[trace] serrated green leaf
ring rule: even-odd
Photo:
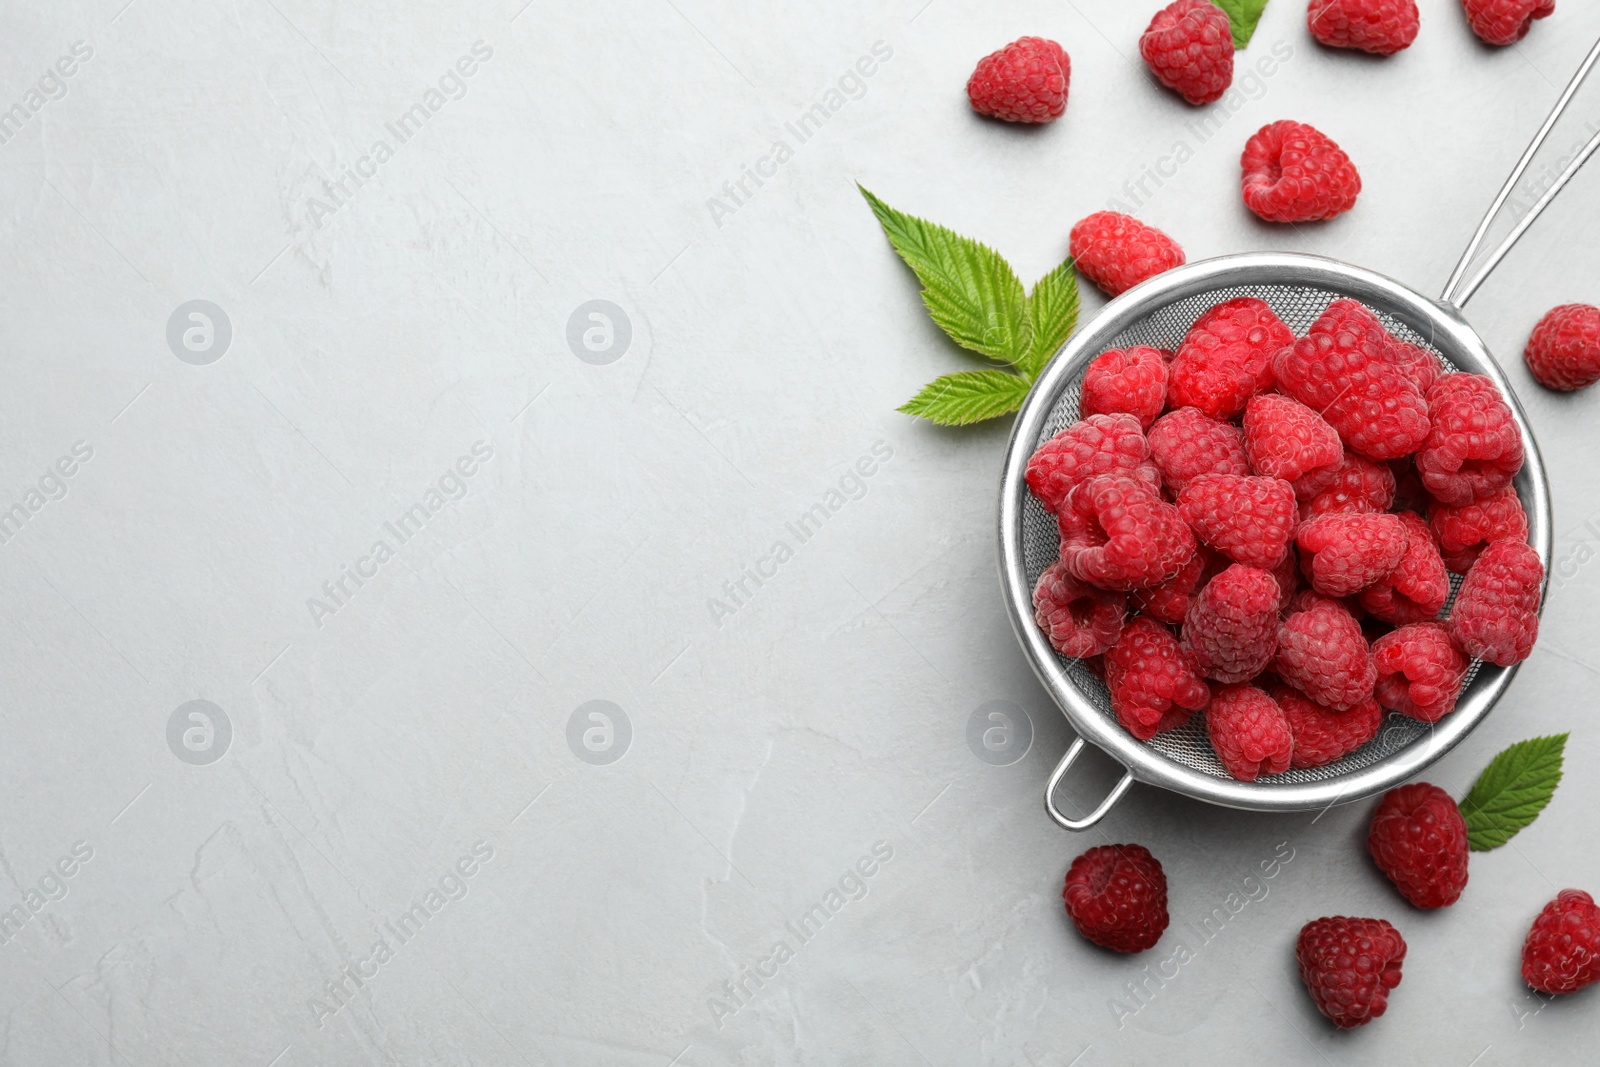
[[[1248,45],[1259,23],[1268,0],[1213,0],[1229,17],[1236,49],[1242,49]]]
[[[952,373],[935,379],[898,410],[904,413],[921,417],[941,425],[952,426],[967,425],[1013,412],[1020,407],[1030,388],[1030,383],[1021,376],[998,370]]]
[[[890,208],[869,191],[859,186],[891,244],[923,284],[923,299],[933,319],[958,345],[998,361],[1019,365],[1029,354],[1029,329],[1024,288],[1008,263],[995,250],[940,226]]]
[[[1069,258],[1037,282],[1027,300],[1030,329],[1030,344],[1026,359],[1017,365],[1029,381],[1034,380],[1076,327],[1079,309],[1078,289],[1073,259]]]
[[[1459,805],[1468,830],[1469,847],[1474,851],[1486,851],[1500,846],[1535,819],[1550,801],[1561,778],[1564,747],[1568,735],[1563,733],[1519,742],[1499,753],[1480,776],[1468,795]]]

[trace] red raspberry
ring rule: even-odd
[[[1196,552],[1196,541],[1178,511],[1145,484],[1125,474],[1101,475],[1076,488],[1057,516],[1061,535],[1060,558],[1075,576],[1103,588],[1125,590],[1160,584],[1175,576]]]
[[[1531,988],[1548,995],[1570,993],[1600,981],[1600,909],[1586,891],[1567,889],[1561,891],[1536,917],[1525,940],[1522,951],[1522,976]]]
[[[1271,687],[1269,694],[1280,707],[1288,720],[1293,738],[1292,768],[1310,768],[1325,765],[1357,750],[1377,736],[1381,725],[1383,713],[1376,700],[1368,699],[1346,711],[1334,711],[1319,705],[1287,684]]]
[[[1437,356],[1428,350],[1395,337],[1391,334],[1391,355],[1425,396],[1435,382],[1445,375],[1445,371]]]
[[[1378,675],[1375,693],[1379,703],[1420,722],[1434,723],[1454,709],[1463,685],[1468,661],[1454,646],[1443,623],[1425,622],[1407,625],[1382,636],[1371,646]]]
[[[1111,414],[1130,414],[1138,419],[1143,429],[1147,430],[1164,409],[1168,376],[1167,367],[1158,350],[1143,346],[1133,346],[1126,349],[1105,351],[1088,365],[1082,385],[1080,415]]]
[[[1162,866],[1144,846],[1124,844],[1093,847],[1074,859],[1065,878],[1063,894],[1066,910],[1080,933],[1091,942],[1116,952],[1139,953],[1155,945],[1168,925],[1167,884]]]
[[[1522,39],[1530,30],[1532,21],[1547,17],[1555,11],[1555,0],[1463,0],[1463,6],[1473,32],[1487,44],[1501,46],[1510,45]]]
[[[1465,574],[1487,544],[1500,540],[1527,541],[1529,533],[1529,524],[1524,508],[1514,486],[1508,487],[1459,508],[1435,502],[1429,509],[1428,518],[1430,528],[1437,539],[1443,561],[1450,571]]]
[[[1300,579],[1300,572],[1298,554],[1291,541],[1284,559],[1271,573],[1280,589],[1279,607],[1280,611],[1288,604],[1298,588]]]
[[[1450,633],[1459,649],[1470,657],[1507,667],[1528,658],[1537,637],[1544,568],[1536,551],[1525,543],[1513,541],[1497,541],[1486,547],[1469,570],[1461,586],[1448,621]]]
[[[1110,649],[1121,635],[1126,614],[1126,599],[1123,594],[1099,589],[1072,576],[1059,560],[1042,573],[1033,593],[1036,621],[1058,653],[1071,658],[1084,658],[1098,655]]]
[[[1293,737],[1289,723],[1282,709],[1262,690],[1251,684],[1224,685],[1217,690],[1206,712],[1208,734],[1213,748],[1229,774],[1241,781],[1254,781],[1258,776],[1282,773],[1290,767],[1293,748]]]
[[[1527,365],[1534,378],[1548,388],[1565,391],[1581,390],[1600,379],[1600,308],[1582,304],[1570,304],[1555,307],[1541,319],[1531,335],[1524,353]]]
[[[1377,618],[1398,626],[1434,619],[1447,601],[1450,591],[1448,574],[1428,525],[1418,514],[1402,511],[1397,516],[1405,526],[1407,537],[1406,552],[1394,570],[1360,593],[1359,598],[1363,608]]]
[[[1313,36],[1322,44],[1332,47],[1356,49],[1379,55],[1391,55],[1410,46],[1420,30],[1420,15],[1415,0],[1311,0],[1308,15],[1308,26]]]
[[[1057,512],[1072,489],[1093,476],[1110,473],[1130,473],[1143,480],[1155,491],[1160,490],[1160,475],[1149,462],[1150,451],[1137,418],[1130,415],[1094,415],[1068,426],[1034,452],[1024,476],[1033,493],[1050,512]]]
[[[1319,516],[1302,523],[1295,538],[1301,551],[1302,568],[1316,591],[1330,597],[1345,597],[1364,589],[1392,571],[1404,557],[1409,540],[1405,525],[1395,515],[1370,513],[1336,513]]]
[[[1209,702],[1210,694],[1192,658],[1166,628],[1152,619],[1140,617],[1127,624],[1116,645],[1105,655],[1106,681],[1110,693],[1112,708],[1119,722],[1138,739],[1146,740],[1161,732],[1179,727]]]
[[[1276,567],[1285,557],[1298,517],[1292,486],[1282,479],[1208,473],[1192,479],[1179,495],[1177,505],[1180,513],[1198,539],[1236,562],[1267,570]]]
[[[1377,318],[1355,301],[1336,300],[1311,328],[1309,335],[1277,354],[1272,367],[1281,390],[1322,414],[1350,448],[1374,460],[1394,459],[1412,453],[1427,440],[1430,426],[1428,401],[1393,358],[1391,338]]]
[[[1465,505],[1508,486],[1523,463],[1523,441],[1511,410],[1490,378],[1460,372],[1442,377],[1427,393],[1432,428],[1414,460],[1425,487],[1433,497],[1446,504]]]
[[[1192,598],[1203,584],[1228,563],[1211,550],[1201,545],[1176,576],[1166,582],[1131,592],[1131,602],[1136,609],[1168,625],[1182,625]]]
[[[1157,13],[1140,39],[1140,52],[1157,80],[1177,92],[1191,105],[1208,104],[1220,99],[1231,85],[1234,65],[1235,44],[1228,15],[1209,0],[1176,0]]]
[[[1206,676],[1226,684],[1246,681],[1265,669],[1275,650],[1281,592],[1278,582],[1266,571],[1234,563],[1210,580],[1192,600],[1183,627],[1183,642],[1194,654],[1197,663]]]
[[[1305,503],[1302,516],[1309,518],[1317,515],[1346,512],[1382,512],[1390,509],[1396,490],[1396,477],[1388,465],[1375,463],[1353,452],[1348,452],[1339,464],[1311,471],[1294,482],[1297,497]]]
[[[1344,450],[1337,432],[1317,413],[1290,397],[1279,394],[1258,394],[1248,401],[1243,420],[1247,456],[1256,474],[1292,481],[1320,468],[1335,469],[1343,458]]]
[[[972,108],[981,114],[1011,122],[1035,124],[1047,123],[1062,115],[1067,105],[1071,69],[1069,57],[1059,44],[1043,38],[1029,36],[1020,38],[979,61],[966,86]]]
[[[1244,204],[1265,221],[1294,223],[1330,219],[1353,208],[1361,188],[1360,176],[1350,159],[1335,142],[1311,126],[1293,121],[1280,121],[1265,126],[1248,140],[1242,156]]]
[[[1273,382],[1272,360],[1279,350],[1294,343],[1294,335],[1264,301],[1251,297],[1237,297],[1212,307],[1191,327],[1180,346],[1171,368],[1169,396],[1172,407],[1194,406],[1213,418],[1228,419],[1243,411],[1250,397],[1267,389]]]
[[[1152,277],[1185,263],[1185,255],[1181,247],[1167,234],[1128,215],[1107,211],[1092,214],[1075,224],[1070,233],[1070,252],[1078,269],[1108,295],[1115,296]]]
[[[1320,1012],[1340,1028],[1350,1028],[1366,1024],[1385,1013],[1389,991],[1399,985],[1407,945],[1398,931],[1386,920],[1336,916],[1320,918],[1304,925],[1297,940],[1296,953],[1303,981]]]
[[[1444,790],[1427,783],[1415,783],[1390,790],[1384,796],[1373,815],[1367,843],[1370,856],[1403,896],[1417,908],[1430,909],[1452,905],[1460,896],[1468,880],[1469,851],[1466,825],[1455,801]]]
[[[1176,495],[1194,478],[1203,474],[1250,474],[1242,429],[1215,419],[1192,407],[1181,407],[1159,418],[1149,429],[1148,443],[1151,459],[1168,489]]]
[[[1286,682],[1320,705],[1342,713],[1371,699],[1377,676],[1367,642],[1355,617],[1339,602],[1323,599],[1300,611],[1292,611],[1279,626],[1273,669]]]

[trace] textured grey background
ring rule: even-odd
[[[1156,1],[744,5],[703,0],[316,3],[309,0],[60,0],[5,6],[0,107],[24,106],[0,149],[4,199],[0,503],[27,516],[1,543],[0,909],[24,909],[0,944],[0,1062],[11,1064],[992,1064],[1045,1065],[1223,1061],[1485,1064],[1584,1059],[1600,1031],[1592,993],[1545,1006],[1519,984],[1516,953],[1529,920],[1560,886],[1600,889],[1593,712],[1600,514],[1594,396],[1556,397],[1534,388],[1514,357],[1539,314],[1558,301],[1600,301],[1599,174],[1586,174],[1477,298],[1469,316],[1510,364],[1552,468],[1561,566],[1539,647],[1497,713],[1428,777],[1458,794],[1506,742],[1570,728],[1568,779],[1551,808],[1509,848],[1475,858],[1465,898],[1442,915],[1411,911],[1368,866],[1359,847],[1368,805],[1281,818],[1223,811],[1137,788],[1095,834],[1066,836],[1042,814],[1040,787],[1071,734],[1029,674],[999,609],[992,530],[1002,426],[943,433],[892,411],[933,374],[970,365],[934,329],[851,182],[1002,249],[1029,281],[1062,259],[1070,224],[1159,166],[1138,213],[1180,238],[1191,257],[1281,247],[1347,258],[1435,292],[1506,170],[1600,29],[1600,10],[1568,0],[1515,49],[1478,47],[1453,0],[1425,0],[1421,41],[1391,61],[1323,51],[1308,39],[1297,0],[1274,0],[1243,64],[1290,52],[1202,142],[1190,111],[1129,61]],[[1316,123],[1352,153],[1367,183],[1358,209],[1330,225],[1285,230],[1256,223],[1238,203],[1237,154],[1250,131],[1283,116]],[[1388,1016],[1359,1034],[1332,1034],[1299,988],[1290,947],[1302,921],[1335,911],[1391,917],[1412,947]],[[1144,959],[1114,958],[1081,942],[1060,909],[1059,880],[1074,853],[1103,840],[1145,842],[1169,870],[1174,932]],[[1026,32],[1062,41],[1075,68],[1066,118],[1038,131],[996,126],[970,114],[961,87],[979,56]],[[1027,714],[1032,744],[1015,763],[982,762],[967,743],[971,715],[994,700]],[[232,327],[228,348],[175,356],[167,321],[190,300],[212,301]],[[566,340],[574,311],[598,299],[620,307],[632,339],[603,358]],[[803,143],[787,128],[844,79],[838,109]],[[1557,154],[1600,124],[1600,85],[1556,137]],[[387,129],[445,77],[437,108],[407,141]],[[837,511],[803,543],[786,526],[842,485]],[[1087,803],[1113,779],[1100,758],[1069,792]],[[385,528],[421,501],[426,522],[403,543]],[[805,941],[788,927],[819,903],[831,916]],[[428,921],[403,941],[394,924],[416,904]],[[747,165],[770,175],[727,199]],[[871,77],[846,77],[881,42]]]

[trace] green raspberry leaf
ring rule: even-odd
[[[935,322],[959,345],[997,361],[1020,365],[1029,355],[1029,326],[1023,286],[1010,266],[995,250],[937,225],[892,209],[863,187],[858,186],[894,248],[923,284],[923,300]]]
[[[1468,795],[1459,805],[1468,830],[1469,848],[1474,851],[1486,851],[1497,848],[1534,820],[1550,801],[1561,778],[1564,748],[1568,733],[1520,741],[1501,752],[1482,773]]]
[[[948,374],[935,379],[898,410],[904,413],[921,417],[945,426],[964,426],[1010,413],[1020,407],[1030,388],[1030,382],[1019,376],[998,369]]]
[[[1258,25],[1268,0],[1213,0],[1229,17],[1236,49],[1243,49],[1248,45]]]
[[[1029,380],[1034,380],[1071,334],[1076,324],[1079,311],[1078,288],[1073,259],[1070,258],[1037,282],[1026,303],[1031,330],[1030,346],[1026,359],[1017,366]]]

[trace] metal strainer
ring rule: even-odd
[[[1066,343],[1033,387],[1014,425],[1002,474],[999,522],[999,560],[1004,600],[1020,642],[1037,675],[1079,734],[1048,780],[1044,805],[1053,819],[1067,830],[1084,830],[1097,823],[1137,780],[1222,806],[1261,811],[1310,810],[1373,795],[1417,774],[1455,746],[1484,718],[1507,688],[1517,669],[1474,662],[1456,710],[1432,726],[1390,712],[1374,741],[1332,763],[1242,782],[1229,776],[1210,745],[1201,714],[1182,727],[1139,742],[1115,720],[1104,683],[1079,662],[1056,654],[1033,619],[1032,591],[1040,573],[1058,558],[1057,521],[1029,494],[1023,474],[1034,451],[1077,417],[1081,382],[1087,363],[1106,349],[1138,345],[1175,350],[1191,325],[1211,306],[1233,297],[1250,296],[1264,300],[1299,337],[1335,298],[1353,297],[1375,312],[1391,332],[1436,354],[1446,369],[1489,376],[1508,402],[1524,441],[1525,463],[1514,484],[1528,515],[1531,542],[1548,572],[1553,548],[1550,492],[1541,456],[1519,403],[1488,348],[1460,313],[1463,306],[1540,213],[1600,147],[1597,134],[1468,281],[1467,272],[1493,222],[1600,55],[1597,43],[1520,160],[1469,244],[1439,301],[1381,275],[1328,258],[1292,253],[1252,253],[1216,258],[1171,270],[1118,296]],[[1055,804],[1056,789],[1088,741],[1125,767],[1125,773],[1101,803],[1081,818],[1069,818]]]

